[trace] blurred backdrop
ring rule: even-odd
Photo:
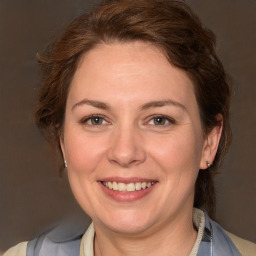
[[[34,105],[39,86],[39,78],[35,55],[38,51],[42,51],[57,33],[73,18],[98,1],[77,0],[0,0],[0,7],[0,250],[5,251],[9,247],[21,241],[29,240],[64,217],[71,215],[76,218],[89,221],[74,200],[65,177],[60,178],[57,173],[59,165],[54,151],[44,140],[35,126],[33,118]],[[232,122],[234,138],[230,152],[221,170],[221,174],[216,178],[217,196],[217,219],[224,228],[244,238],[256,242],[256,134],[256,29],[256,0],[189,0],[188,2],[205,24],[216,33],[218,41],[218,53],[233,81],[236,90],[232,106]]]

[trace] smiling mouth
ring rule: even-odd
[[[113,181],[102,181],[101,183],[106,187],[111,190],[122,192],[133,192],[147,189],[156,184],[156,182],[155,181],[151,182],[137,182],[125,184],[125,183]]]

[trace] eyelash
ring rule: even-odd
[[[151,125],[154,126],[165,126],[172,125],[176,124],[176,121],[174,119],[164,115],[153,115],[155,116],[151,116],[145,124]],[[80,122],[82,124],[89,126],[93,126],[95,127],[104,125],[109,124],[111,123],[105,120],[107,119],[104,116],[95,114],[96,115],[91,115],[82,119]],[[157,119],[162,119],[165,123],[163,124],[150,124],[150,121],[153,121]],[[95,120],[97,118],[103,121],[103,122],[107,122],[105,124],[99,123],[101,124],[92,124],[92,120],[94,119]],[[91,121],[91,124],[88,123],[88,121]],[[167,122],[169,123],[166,124],[166,122]]]
[[[172,125],[176,124],[176,122],[173,118],[163,115],[153,115],[155,116],[151,116],[149,120],[149,121],[146,122],[150,125],[157,126],[165,126]],[[165,123],[161,125],[162,124],[149,124],[150,120],[151,121],[155,122],[153,121],[157,119],[162,119],[166,122],[168,122],[167,124]]]
[[[109,123],[104,116],[100,115],[96,115],[98,114],[94,115],[91,115],[82,119],[80,122],[82,124],[84,124],[90,126],[96,126],[107,125],[105,124],[88,124],[88,121],[90,121],[90,119],[92,123],[92,120],[97,118],[103,121],[104,122],[108,123],[109,125]]]

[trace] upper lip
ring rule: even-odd
[[[103,182],[117,182],[126,184],[140,182],[155,182],[158,180],[154,179],[147,178],[135,177],[128,178],[122,177],[109,177],[101,179],[98,181]]]

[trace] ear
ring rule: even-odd
[[[60,139],[60,145],[63,157],[63,158],[65,162],[66,157],[65,156],[65,148],[63,135],[62,137],[61,135],[59,141]]]
[[[207,134],[206,135],[202,151],[202,155],[200,165],[200,169],[206,169],[213,163],[215,156],[216,155],[220,139],[222,134],[223,124],[223,119],[222,115],[218,115],[217,117],[218,121],[219,121],[217,126],[216,126]]]

